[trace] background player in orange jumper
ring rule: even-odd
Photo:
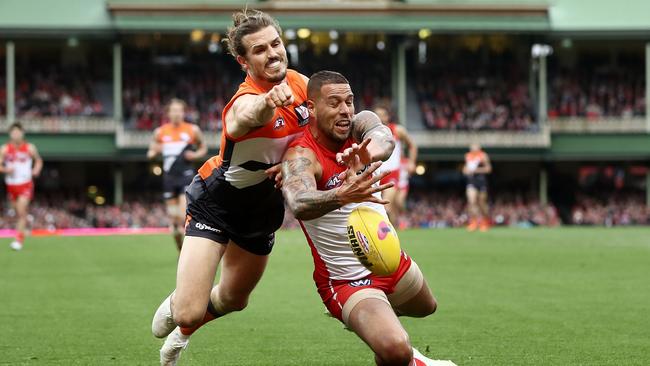
[[[382,123],[390,128],[395,141],[395,147],[390,157],[384,163],[381,168],[381,171],[390,171],[389,175],[384,178],[380,183],[385,184],[390,182],[394,183],[394,186],[382,192],[382,197],[391,203],[386,204],[386,210],[392,223],[399,228],[399,216],[403,211],[405,207],[406,197],[408,190],[408,184],[400,183],[400,178],[402,167],[402,163],[406,165],[406,173],[409,175],[414,174],[416,165],[418,152],[416,144],[402,125],[392,122],[391,115],[387,107],[381,106],[376,106],[374,111],[382,122]],[[404,156],[404,146],[408,151],[408,155]],[[402,160],[403,158],[407,160],[403,163]]]
[[[179,251],[182,247],[186,205],[185,190],[191,182],[195,174],[195,170],[193,166],[193,161],[203,158],[207,152],[207,147],[200,129],[197,125],[184,121],[186,102],[175,98],[168,103],[167,110],[168,122],[155,130],[147,154],[147,159],[153,159],[161,153],[163,161],[163,192],[173,237]]]
[[[26,224],[29,204],[33,197],[34,191],[33,178],[39,176],[43,166],[43,161],[34,145],[25,141],[23,126],[19,123],[15,123],[10,126],[9,131],[10,141],[0,147],[0,173],[5,173],[5,181],[8,197],[16,213],[17,220],[16,229],[16,236],[14,241],[10,245],[11,249],[18,250],[22,249],[26,230]]]
[[[465,163],[463,169],[463,173],[467,178],[466,192],[468,204],[468,213],[470,220],[467,229],[471,231],[478,229],[485,232],[489,227],[489,212],[487,200],[488,196],[487,175],[492,172],[492,167],[488,155],[483,151],[478,143],[474,143],[470,145],[470,151],[465,154]]]

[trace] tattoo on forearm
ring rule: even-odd
[[[342,207],[336,196],[336,191],[332,190],[324,191],[317,190],[316,182],[312,172],[306,170],[313,164],[310,160],[303,157],[284,161],[282,168],[283,172],[283,189],[288,204],[291,210],[298,219],[303,220],[310,220],[320,217],[329,212]]]

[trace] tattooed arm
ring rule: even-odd
[[[381,191],[393,186],[391,183],[375,187],[371,186],[389,173],[387,172],[371,177],[372,173],[380,166],[380,162],[374,163],[359,176],[350,169],[340,176],[343,181],[340,187],[325,191],[318,190],[316,181],[322,175],[322,168],[312,150],[301,147],[295,147],[289,149],[285,154],[282,165],[283,184],[282,189],[285,199],[290,209],[296,218],[300,220],[311,220],[322,216],[351,202],[373,202],[384,204],[388,202],[373,196],[373,193]]]
[[[369,161],[361,163],[369,164],[368,163],[381,160],[384,161],[388,159],[392,153],[395,146],[395,142],[390,129],[382,123],[378,116],[374,112],[365,110],[360,112],[353,117],[352,124],[352,136],[359,143],[370,138],[371,142],[367,147]]]

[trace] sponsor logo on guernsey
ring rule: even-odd
[[[367,278],[363,278],[365,279],[362,279],[350,282],[349,283],[350,286],[355,287],[369,286],[372,284],[372,280]]]
[[[309,112],[307,108],[306,102],[304,102],[304,103],[294,108],[296,115],[298,119],[298,124],[299,126],[303,126],[307,124],[309,120]]]
[[[359,240],[357,240],[353,226],[349,225],[347,228],[347,233],[349,242],[352,250],[354,254],[363,265],[368,268],[372,267],[372,265],[369,261],[366,255],[362,249],[360,245]]]
[[[214,228],[208,225],[202,223],[196,222],[195,224],[195,228],[198,228],[196,229],[204,231],[206,230],[218,233],[221,233],[221,230]]]
[[[384,240],[388,234],[392,231],[390,227],[385,221],[381,221],[378,226],[378,228],[377,235],[380,240]]]
[[[186,141],[192,140],[191,139],[190,135],[185,132],[182,132],[180,135],[181,140]]]
[[[274,125],[274,129],[276,130],[280,129],[285,126],[285,120],[281,117],[280,117],[275,121]]]
[[[339,174],[336,174],[329,178],[329,179],[326,184],[326,189],[330,189],[335,188],[341,185],[342,183],[342,181],[338,178]]]

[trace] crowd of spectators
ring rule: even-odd
[[[95,97],[94,86],[95,81],[81,70],[66,70],[55,68],[45,72],[32,70],[28,73],[16,75],[16,89],[15,93],[16,113],[19,117],[27,118],[89,116],[103,116],[107,114],[103,103]]]
[[[162,201],[147,196],[127,199],[122,205],[97,205],[86,199],[65,197],[49,197],[36,199],[30,207],[29,224],[31,229],[50,230],[69,228],[125,228],[168,227],[168,222],[165,207]],[[601,226],[650,225],[650,207],[646,206],[641,195],[613,195],[606,199],[600,199],[580,194],[571,212],[571,224]],[[406,212],[400,217],[399,228],[450,228],[467,226],[468,220],[465,198],[461,195],[425,192],[409,193]],[[538,200],[510,194],[496,194],[490,204],[490,218],[493,225],[513,227],[556,226],[561,224],[557,209],[551,204],[543,205]],[[0,204],[0,229],[12,229],[15,224],[15,214],[5,199]],[[283,227],[294,228],[300,227],[288,210]]]
[[[166,103],[173,98],[180,98],[187,103],[186,120],[198,124],[204,131],[216,131],[222,128],[222,111],[228,101],[244,78],[244,73],[236,68],[232,60],[221,62],[211,61],[193,63],[189,65],[164,66],[156,65],[133,65],[125,71],[125,79],[123,85],[123,95],[124,115],[127,127],[143,130],[151,130],[161,125],[166,120],[165,111]]]
[[[421,110],[423,122],[428,129],[441,130],[462,130],[466,131],[489,130],[531,130],[536,128],[533,106],[533,102],[530,96],[527,82],[523,80],[483,75],[476,75],[450,72],[428,78],[418,78],[416,83],[418,102]]]
[[[633,225],[650,225],[650,208],[644,204],[645,201],[641,194],[628,194],[624,195],[618,194],[614,194],[604,198],[599,198],[582,195],[578,196],[575,204],[572,209],[571,215],[572,223],[576,225],[610,226]]]
[[[645,115],[645,84],[643,71],[635,72],[630,71],[613,73],[581,72],[573,70],[569,72],[563,72],[550,80],[548,115],[550,120],[560,117],[585,117],[591,120],[598,119],[602,117],[613,117],[628,118]]]
[[[423,192],[414,192],[409,195],[406,212],[401,216],[399,224],[401,228],[432,228],[463,227],[467,225],[469,220],[467,214],[466,201],[464,197],[458,195]],[[560,219],[556,209],[552,204],[542,205],[537,199],[529,199],[518,195],[506,194],[496,195],[490,205],[490,221],[496,226],[524,227],[541,226],[555,226],[560,225]]]
[[[47,230],[53,230],[69,228],[133,228],[156,227],[168,227],[168,220],[165,207],[162,201],[154,199],[130,199],[119,205],[96,205],[87,200],[76,198],[58,198],[37,198],[31,205],[28,220],[30,229]],[[6,200],[0,204],[2,211],[0,218],[0,229],[11,229],[15,227],[15,214]]]

